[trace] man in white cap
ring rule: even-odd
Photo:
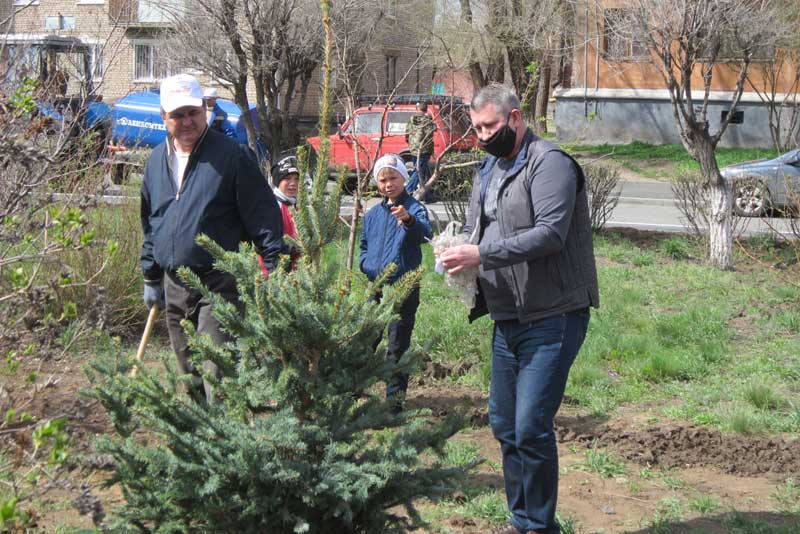
[[[229,121],[227,113],[217,104],[218,96],[218,92],[216,88],[207,88],[203,94],[203,99],[206,104],[206,120],[209,128],[214,129],[221,132],[227,136],[232,138],[236,138],[236,133],[235,129]]]
[[[183,74],[163,79],[160,92],[161,115],[168,132],[166,142],[154,148],[146,164],[141,190],[141,219],[144,235],[141,262],[145,282],[144,301],[146,306],[165,309],[171,344],[176,353],[180,372],[194,375],[189,394],[200,402],[212,399],[211,385],[191,363],[187,339],[180,321],[190,319],[199,333],[207,333],[217,344],[227,340],[211,312],[211,302],[197,290],[186,285],[177,275],[179,267],[188,267],[199,276],[204,286],[240,307],[235,280],[232,275],[214,269],[211,255],[194,241],[199,233],[206,234],[226,250],[237,251],[242,240],[252,242],[261,256],[267,272],[275,267],[282,245],[282,222],[275,198],[252,153],[248,148],[207,127],[203,95],[197,80],[191,76]],[[218,369],[211,361],[202,363],[205,376],[215,375]]]

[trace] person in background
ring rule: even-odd
[[[387,281],[388,285],[395,283],[405,274],[418,268],[422,260],[421,245],[433,235],[426,208],[409,194],[404,187],[408,174],[402,158],[395,154],[385,154],[375,162],[373,174],[379,192],[383,198],[380,204],[373,207],[365,213],[360,242],[359,266],[370,281],[374,281],[390,264],[396,265],[396,269]],[[409,348],[420,298],[420,289],[417,285],[398,307],[399,319],[389,324],[388,331],[387,361],[395,365]],[[409,378],[406,373],[396,373],[387,385],[386,399],[394,402],[393,411],[398,414],[402,409]],[[378,294],[375,299],[380,300],[382,294]],[[379,343],[379,338],[375,344],[375,349]]]
[[[267,271],[274,269],[283,244],[281,237],[283,233],[281,215],[273,193],[249,149],[207,126],[205,105],[199,84],[194,77],[183,74],[163,79],[160,93],[161,115],[167,130],[167,140],[152,150],[145,166],[141,190],[141,221],[144,237],[141,253],[141,265],[144,277],[144,304],[149,308],[165,309],[170,342],[177,357],[179,372],[193,376],[188,393],[199,402],[212,401],[212,386],[191,363],[189,345],[181,321],[187,318],[200,334],[207,334],[220,345],[227,340],[211,310],[211,301],[181,279],[176,271],[183,266],[191,269],[205,286],[240,308],[235,278],[231,274],[215,269],[212,256],[195,242],[198,234],[205,234],[225,250],[237,251],[242,241],[253,242]],[[218,372],[212,361],[206,361],[202,366],[207,376]]]
[[[428,106],[424,101],[416,104],[417,113],[410,118],[406,126],[406,139],[414,166],[413,170],[405,187],[411,195],[423,184],[427,182],[429,175],[429,162],[434,150],[434,138],[435,124],[431,116],[427,114]]]
[[[277,200],[281,211],[283,226],[283,237],[297,238],[297,232],[291,208],[296,204],[300,181],[298,165],[295,156],[290,155],[282,158],[273,165],[271,171],[273,192]],[[280,254],[288,254],[291,258],[291,269],[296,267],[300,252],[284,239],[284,244]],[[259,256],[259,260],[263,267],[263,261]]]
[[[237,138],[235,129],[228,119],[227,113],[221,108],[217,102],[218,98],[218,91],[214,88],[207,88],[203,94],[203,99],[206,105],[206,120],[209,128],[218,131],[231,138]]]

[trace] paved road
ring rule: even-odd
[[[652,181],[646,182],[622,182],[620,201],[607,224],[608,227],[630,227],[645,230],[672,232],[686,232],[681,222],[681,213],[674,205],[669,183]],[[791,233],[787,219],[742,219],[739,227],[742,233],[748,235],[759,233],[772,233],[776,231],[789,237]],[[433,212],[432,219],[439,220],[442,228],[447,221],[447,215],[443,205],[438,203],[428,204],[429,210]],[[138,203],[138,198],[107,195],[102,200],[109,204],[128,203]],[[341,215],[350,215],[352,211],[352,198],[344,197],[342,203]],[[370,207],[377,203],[378,199],[371,199],[367,206]]]
[[[687,232],[681,221],[683,217],[674,204],[670,184],[665,182],[648,181],[648,182],[622,182],[620,200],[606,227],[627,227],[647,230],[669,232]],[[792,235],[787,219],[741,219],[737,229],[740,234],[747,235],[778,232],[787,236]],[[439,220],[442,227],[446,224],[447,216],[443,205],[435,202],[427,206],[434,221]],[[343,200],[342,213],[350,215],[353,203],[347,198]],[[371,199],[367,206],[370,207],[377,203],[377,199]]]
[[[652,230],[672,232],[685,232],[686,228],[682,224],[682,214],[675,206],[670,184],[665,182],[623,182],[619,203],[607,224],[608,227],[631,227],[646,230]],[[787,219],[777,218],[760,219],[756,218],[739,218],[736,229],[739,234],[748,235],[777,232],[785,236],[791,236],[791,230]]]

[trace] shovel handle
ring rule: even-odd
[[[142,362],[145,349],[149,338],[156,321],[159,310],[157,305],[153,305],[150,310],[143,334],[135,358],[135,363],[130,375],[133,379],[137,374],[139,366]]]

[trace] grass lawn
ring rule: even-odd
[[[629,144],[621,145],[591,145],[569,144],[563,145],[564,149],[571,153],[585,156],[590,159],[602,157],[615,163],[630,171],[647,178],[658,179],[669,179],[681,173],[692,172],[699,172],[699,165],[688,154],[685,148],[678,144],[656,145],[635,141]],[[716,152],[717,161],[720,168],[729,165],[746,161],[760,159],[768,159],[779,155],[774,149],[726,148],[718,148]]]
[[[646,405],[652,417],[684,420],[728,431],[800,434],[800,310],[796,268],[792,276],[770,270],[769,265],[779,263],[788,252],[754,241],[767,264],[724,273],[703,263],[703,253],[682,237],[658,237],[635,241],[622,234],[606,233],[595,236],[602,306],[593,313],[587,340],[570,374],[566,402],[587,414],[609,416],[622,406]],[[431,271],[423,278],[422,299],[415,329],[415,339],[435,362],[471,364],[471,371],[456,380],[488,390],[490,370],[491,323],[486,317],[471,325],[467,322],[465,306],[455,299],[438,274],[432,272],[431,250],[425,249],[425,263]]]

